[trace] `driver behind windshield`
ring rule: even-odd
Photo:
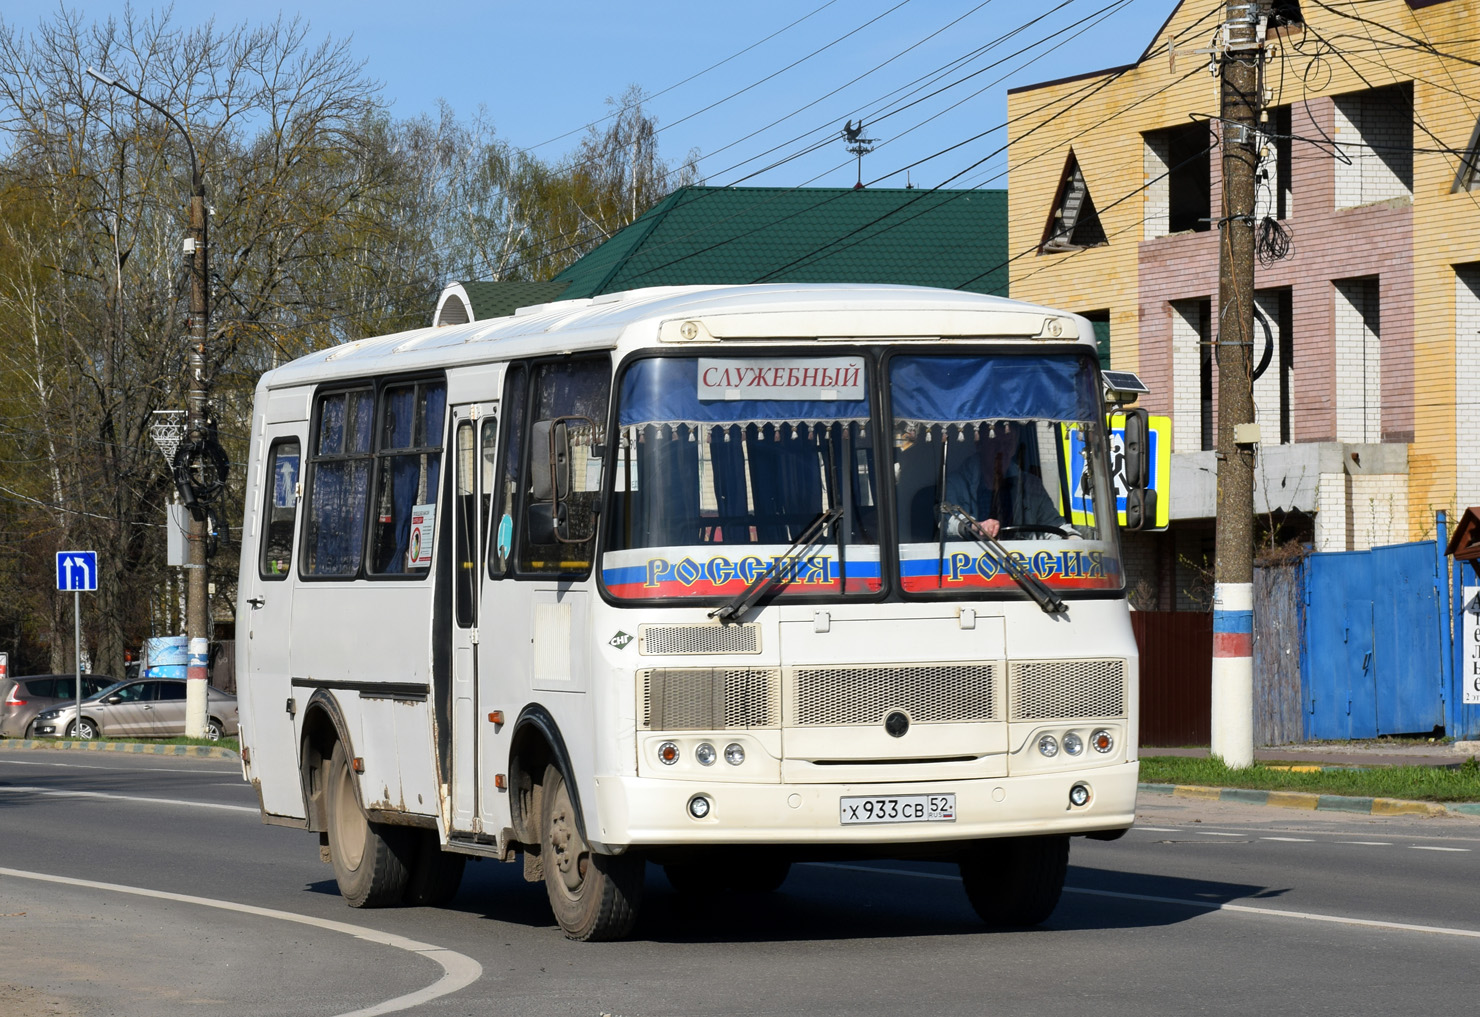
[[[1003,529],[1025,528],[1037,535],[1057,534],[1078,536],[1048,494],[1040,477],[1029,471],[1028,442],[1033,433],[1032,429],[1007,422],[997,422],[980,429],[974,450],[952,456],[948,467],[945,500],[963,509],[972,519],[969,523],[953,515],[947,522],[947,534],[952,537],[964,535],[995,539]]]

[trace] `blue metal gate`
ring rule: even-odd
[[[1371,738],[1379,735],[1428,732],[1445,725],[1445,657],[1441,631],[1448,628],[1440,613],[1441,551],[1433,540],[1361,551],[1320,553],[1309,556],[1304,563],[1306,616],[1302,684],[1307,739]]]

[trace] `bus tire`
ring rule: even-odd
[[[341,894],[350,906],[370,908],[398,905],[402,902],[408,879],[408,864],[414,847],[406,829],[390,827],[369,821],[360,807],[345,745],[342,741],[335,743],[330,759],[326,785],[328,831],[332,866]]]
[[[456,895],[463,877],[466,860],[466,856],[442,850],[437,832],[433,830],[416,830],[412,835],[416,842],[414,861],[410,871],[405,893],[406,905],[437,907],[449,903]]]
[[[1069,838],[1063,835],[994,839],[981,842],[960,859],[959,866],[963,884],[972,907],[983,921],[994,927],[1021,927],[1037,925],[1046,920],[1057,906],[1065,878],[1069,851]]]
[[[542,784],[541,851],[544,881],[556,922],[568,938],[579,941],[599,941],[620,939],[632,929],[641,902],[645,861],[638,854],[606,855],[593,851],[583,838],[568,785],[558,767],[547,766]]]

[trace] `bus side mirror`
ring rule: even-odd
[[[1156,524],[1157,492],[1150,489],[1150,438],[1149,415],[1145,409],[1127,409],[1125,413],[1123,471],[1126,490],[1126,530],[1137,531]]]
[[[564,417],[551,420],[535,421],[531,434],[531,455],[530,459],[532,494],[533,499],[538,502],[561,501],[568,497],[570,485],[570,451],[568,427]]]
[[[568,524],[566,506],[564,502],[548,501],[530,502],[527,512],[527,524],[530,543],[537,545],[547,545],[569,541]]]

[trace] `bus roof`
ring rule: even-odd
[[[1077,315],[1004,298],[928,287],[852,284],[770,284],[655,287],[525,307],[506,317],[451,326],[429,327],[351,341],[300,358],[263,376],[263,387],[279,388],[338,378],[387,374],[537,355],[674,342],[684,345],[733,340],[861,339],[937,337],[1038,339],[1094,345],[1092,329]]]

